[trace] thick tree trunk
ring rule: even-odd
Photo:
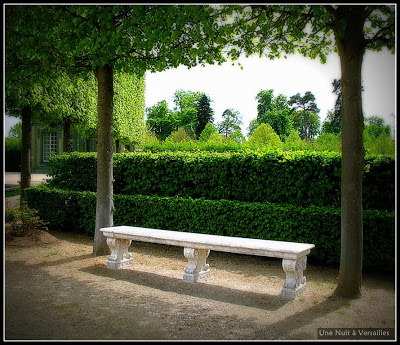
[[[361,94],[361,74],[362,62],[365,49],[363,31],[364,19],[363,14],[356,9],[346,5],[344,17],[346,21],[346,27],[337,40],[342,70],[342,126],[342,165],[341,188],[341,254],[338,286],[335,291],[335,295],[343,297],[356,298],[361,295],[363,249],[363,221],[362,198],[362,182],[364,167],[363,131],[364,125]]]
[[[64,123],[63,128],[63,152],[68,153],[70,153],[72,150],[71,135],[71,122],[68,120],[67,119]]]
[[[97,256],[110,254],[110,251],[105,238],[99,228],[113,226],[113,213],[114,209],[113,200],[113,143],[112,132],[113,110],[113,68],[109,65],[100,67],[96,68],[95,73],[98,83],[98,125],[97,148],[97,191],[96,214],[96,219],[93,254]]]
[[[21,187],[20,200],[20,205],[23,205],[24,193],[25,189],[30,187],[31,175],[30,153],[31,149],[32,135],[31,136],[32,128],[32,110],[30,106],[25,106],[22,110],[22,137],[21,160],[21,182],[20,189]]]

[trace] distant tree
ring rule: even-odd
[[[213,123],[214,119],[213,118],[214,112],[211,107],[209,97],[205,94],[203,94],[199,102],[197,107],[196,120],[195,132],[196,138],[200,138],[199,137],[201,133],[204,129],[208,122]]]
[[[391,137],[391,130],[389,125],[385,125],[385,122],[383,118],[376,116],[372,116],[364,119],[365,123],[363,135],[363,140],[365,149],[368,154],[376,154],[395,155],[395,141]]]
[[[377,138],[383,133],[390,137],[391,131],[389,124],[385,126],[385,121],[383,118],[376,116],[372,116],[364,119],[365,124],[364,128],[364,132],[368,133],[371,137]]]
[[[290,109],[286,96],[280,94],[276,97],[274,97],[273,92],[275,92],[271,89],[269,90],[262,90],[257,94],[256,99],[258,102],[257,109],[258,113],[257,116],[257,120],[251,127],[251,129],[257,128],[261,123],[267,123],[273,128],[275,132],[280,138],[283,142],[289,135],[291,130],[291,125],[289,117]]]
[[[256,149],[257,148],[267,147],[274,148],[282,147],[282,142],[271,126],[267,123],[263,123],[259,125],[252,135],[251,135],[246,144],[248,147]]]
[[[257,118],[256,119],[252,119],[249,124],[249,127],[247,129],[248,133],[247,136],[250,137],[261,123],[260,124]]]
[[[222,116],[223,120],[222,121],[218,123],[217,127],[219,133],[224,135],[225,137],[229,137],[235,132],[238,130],[240,131],[240,127],[242,123],[240,114],[238,111],[231,109],[227,109],[223,112]]]
[[[328,110],[326,117],[322,124],[320,133],[323,134],[339,134],[341,130],[341,126],[339,121],[339,124],[335,119],[335,114],[334,110]]]
[[[186,91],[181,89],[174,92],[173,101],[175,105],[174,110],[176,114],[177,126],[186,126],[190,127],[193,131],[195,130],[196,122],[197,107],[203,94],[203,93],[196,91]]]
[[[320,125],[319,117],[318,115],[320,111],[317,106],[315,102],[315,97],[309,90],[302,96],[298,93],[290,97],[289,103],[292,107],[292,112],[291,117],[293,126],[299,131],[300,137],[304,140],[311,140],[314,136],[318,134]]]
[[[334,79],[333,83],[332,81],[333,91],[332,91],[337,97],[335,104],[334,109],[329,111],[325,120],[322,125],[321,133],[330,133],[337,134],[341,133],[342,111],[342,84],[341,79]],[[361,91],[363,91],[363,87],[361,85]]]
[[[342,86],[341,79],[334,79],[333,84],[332,82],[333,89],[333,93],[337,95],[337,98],[335,102],[334,110],[332,118],[330,119],[331,123],[332,133],[337,134],[341,132],[342,107]]]
[[[146,109],[146,117],[147,115],[146,125],[149,127],[150,131],[154,133],[159,140],[165,140],[173,131],[177,129],[177,120],[174,113],[169,110],[167,102],[164,99],[156,104]]]
[[[229,139],[239,144],[241,144],[245,143],[246,140],[244,135],[242,133],[240,129],[238,129],[230,135]]]
[[[19,122],[17,123],[11,127],[9,131],[7,136],[9,137],[16,138],[22,138],[22,124],[23,123]]]
[[[298,132],[302,140],[309,141],[313,139],[319,132],[320,126],[320,119],[318,115],[314,113],[306,111],[293,111],[290,116],[291,122],[293,126]]]

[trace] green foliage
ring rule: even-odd
[[[146,124],[149,127],[150,131],[154,133],[159,140],[164,140],[176,129],[177,125],[177,120],[175,114],[171,112],[168,108],[167,102],[164,100],[146,109],[146,113],[147,117]]]
[[[254,149],[266,147],[269,148],[278,148],[284,146],[280,139],[271,126],[267,123],[261,123],[250,137],[246,144],[247,147]]]
[[[188,133],[188,130],[183,127],[179,127],[176,131],[172,132],[166,139],[166,143],[171,143],[169,142],[175,143],[188,142],[193,140],[193,133]]]
[[[197,109],[199,103],[204,93],[200,92],[186,91],[181,89],[174,92],[173,101],[175,105],[174,111],[177,122],[177,127],[184,126],[188,128],[194,132],[196,127],[196,123]]]
[[[295,111],[291,113],[290,118],[294,128],[298,131],[300,136],[302,140],[308,141],[313,139],[319,132],[320,126],[320,119],[318,115],[314,113],[306,111]]]
[[[283,149],[286,151],[299,151],[303,150],[312,149],[311,148],[308,142],[303,141],[300,137],[297,130],[292,129],[289,136],[286,139],[283,145]],[[325,151],[326,149],[322,150]]]
[[[115,194],[174,196],[220,200],[220,199],[257,202],[289,203],[302,206],[310,205],[336,207],[340,207],[341,157],[337,152],[311,152],[307,151],[285,152],[279,150],[265,149],[264,151],[216,152],[200,151],[196,152],[168,151],[158,153],[140,152],[121,154],[114,154],[114,190]],[[363,209],[382,209],[393,210],[395,199],[395,166],[393,158],[382,156],[366,156],[365,161],[365,169],[363,187]],[[96,191],[96,153],[72,153],[52,157],[50,161],[50,175],[52,179],[48,182],[53,187],[85,191]],[[194,145],[191,141],[179,143],[183,145]]]
[[[364,145],[365,149],[368,154],[381,155],[386,155],[390,156],[395,157],[396,149],[395,141],[389,136],[385,133],[382,133],[378,138],[374,138],[367,134],[364,134]]]
[[[324,151],[324,150],[336,152],[341,152],[341,136],[340,134],[328,133],[324,133],[320,135],[319,135],[315,141],[314,143],[314,147],[316,151]]]
[[[375,155],[369,155],[365,157],[365,164],[363,180],[363,196],[364,208],[371,208],[390,210],[395,210],[395,195],[396,191],[395,174],[395,166],[394,168],[395,159],[389,156]]]
[[[197,108],[196,119],[194,131],[195,131],[196,138],[199,138],[200,134],[201,134],[205,127],[209,122],[213,123],[213,118],[214,112],[211,107],[210,105],[210,101],[209,97],[205,94],[203,94],[197,105]]]
[[[320,134],[340,134],[341,132],[341,118],[336,116],[336,112],[332,111],[334,110],[329,110],[327,114],[326,118],[322,124],[321,130]]]
[[[332,81],[333,90],[332,92],[338,96],[335,102],[334,110],[329,110],[325,120],[322,125],[321,133],[330,133],[337,134],[341,133],[342,103],[342,86],[341,79],[334,79],[333,83]]]
[[[22,143],[21,138],[15,137],[5,137],[4,140],[4,147],[5,151],[20,151]]]
[[[271,89],[269,90],[262,90],[257,94],[256,99],[258,102],[257,108],[258,112],[257,117],[257,126],[264,123],[268,124],[272,127],[275,132],[279,137],[281,141],[285,141],[285,140],[290,133],[292,128],[289,117],[290,112],[290,108],[286,96],[280,94],[276,97],[273,96],[273,90]],[[250,132],[250,136],[251,134],[254,132]]]
[[[13,126],[11,127],[7,136],[5,137],[17,138],[22,139],[22,122],[18,122]]]
[[[63,128],[64,124],[68,123],[75,127],[82,133],[89,131],[91,127],[96,127],[97,121],[97,86],[94,76],[84,78],[79,75],[70,76],[60,71],[52,78],[47,79],[41,83],[36,85],[33,91],[39,100],[38,104],[39,112],[38,121],[50,129],[58,129]]]
[[[10,223],[12,231],[11,234],[13,236],[29,236],[34,235],[36,231],[45,227],[45,223],[41,220],[36,210],[32,208],[29,208],[25,203],[19,207],[15,208],[5,208],[5,223]]]
[[[199,140],[202,142],[204,142],[210,139],[210,136],[215,133],[217,133],[217,129],[216,128],[213,124],[209,122],[205,127],[204,129],[200,135]]]
[[[120,140],[121,143],[128,145],[137,146],[144,140],[145,126],[144,120],[145,114],[145,76],[139,77],[137,75],[133,74],[116,73],[114,80],[115,88],[114,86],[113,131],[114,140]]]
[[[222,115],[223,119],[217,126],[218,128],[218,132],[226,137],[230,137],[234,132],[239,131],[240,131],[240,125],[242,124],[241,117],[239,112],[232,109],[226,109],[223,113]]]
[[[340,256],[340,209],[312,206],[303,208],[295,205],[283,204],[198,199],[175,197],[164,197],[114,194],[115,209],[114,225],[127,225],[190,232],[274,240],[312,243],[316,246],[310,253],[309,260],[321,264],[338,265]],[[92,233],[94,228],[96,193],[65,191],[45,186],[39,186],[26,190],[26,200],[29,205],[35,205],[42,219],[54,226]],[[393,271],[395,264],[395,217],[394,212],[368,210],[364,211],[364,269]]]
[[[72,190],[83,190],[96,191],[97,177],[97,153],[91,153],[73,152],[73,153],[54,156],[50,157],[50,171],[48,175],[52,177],[49,183],[52,186],[56,186],[59,188],[66,188]]]

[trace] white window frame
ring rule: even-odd
[[[57,152],[58,141],[57,140],[57,132],[46,132],[44,133],[43,134],[43,162],[49,162],[49,159],[52,154],[56,154]]]

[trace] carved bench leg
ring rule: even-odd
[[[123,239],[107,238],[107,243],[111,250],[111,255],[108,256],[107,267],[113,269],[118,269],[123,268],[129,266],[133,264],[132,255],[128,250],[129,247],[132,241],[127,239]]]
[[[210,277],[210,273],[209,266],[206,262],[208,256],[210,251],[206,249],[184,248],[184,255],[188,260],[188,266],[184,270],[183,280],[194,283],[200,280]]]
[[[303,272],[306,268],[306,256],[296,260],[283,259],[282,264],[283,269],[286,273],[286,278],[283,284],[283,288],[281,292],[281,298],[290,299],[295,299],[305,291],[306,285],[306,278],[303,274]]]

